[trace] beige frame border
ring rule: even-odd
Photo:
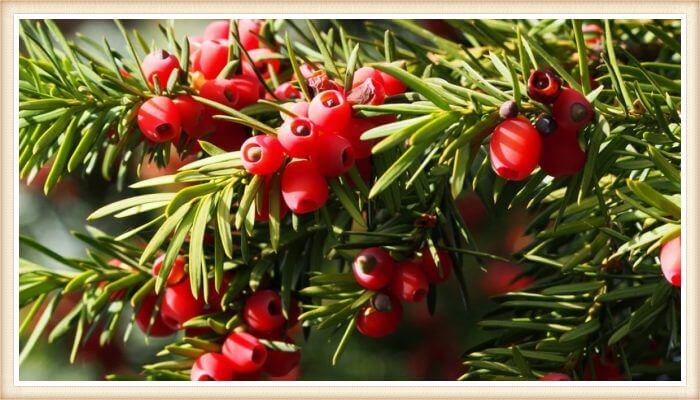
[[[390,398],[446,398],[450,397],[509,398],[523,397],[570,398],[699,398],[697,373],[698,369],[697,335],[699,302],[697,295],[698,274],[695,268],[700,255],[696,246],[686,244],[685,274],[684,281],[688,294],[684,305],[686,318],[686,376],[686,387],[632,386],[497,386],[411,386],[411,382],[389,383],[384,386],[363,386],[358,382],[338,383],[333,386],[237,386],[186,387],[182,386],[119,386],[96,392],[96,386],[15,386],[13,364],[13,308],[14,288],[13,269],[15,232],[14,221],[16,215],[13,147],[14,135],[13,119],[14,39],[14,14],[41,13],[74,13],[78,12],[136,14],[147,18],[142,12],[154,13],[303,13],[306,18],[315,13],[348,13],[383,14],[389,17],[395,12],[420,14],[451,13],[558,13],[677,13],[686,15],[686,46],[688,66],[685,85],[687,111],[700,110],[695,94],[699,85],[697,61],[698,27],[700,4],[696,1],[678,0],[657,2],[645,0],[617,2],[543,0],[536,4],[526,1],[492,1],[485,3],[465,1],[326,1],[269,0],[216,2],[123,0],[98,3],[85,1],[40,1],[0,0],[0,11],[2,15],[1,42],[1,80],[4,95],[0,98],[2,131],[0,138],[2,200],[0,237],[2,268],[0,275],[1,345],[0,398],[36,398],[53,397],[88,398],[92,397],[109,398],[185,398],[234,397],[238,399],[268,397],[325,398],[375,397]],[[685,244],[697,243],[698,174],[694,173],[686,180],[684,206]],[[698,115],[686,111],[684,132],[687,137],[685,148],[684,171],[698,171]]]

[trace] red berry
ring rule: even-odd
[[[403,310],[399,300],[387,294],[379,293],[366,305],[361,308],[356,319],[356,326],[359,332],[370,337],[376,338],[385,336],[396,331],[401,320]]]
[[[311,75],[307,77],[307,84],[313,91],[316,96],[321,92],[334,90],[344,94],[344,89],[342,85],[335,81],[329,78],[324,71],[318,70],[319,71],[314,71]]]
[[[383,85],[380,80],[369,78],[353,88],[347,96],[347,100],[351,105],[359,104],[380,105],[384,103],[385,95],[385,91]]]
[[[221,354],[217,353],[205,353],[197,358],[190,372],[191,381],[231,381],[234,377],[234,372],[228,359]]]
[[[226,151],[238,151],[248,136],[249,132],[247,128],[239,124],[225,121],[218,121],[214,124],[215,130],[212,135],[208,136],[205,140]]]
[[[228,40],[229,36],[230,26],[230,22],[226,20],[211,21],[206,27],[203,34],[203,38],[207,40],[222,39]]]
[[[662,271],[664,276],[668,282],[677,287],[681,287],[681,261],[682,257],[681,246],[681,236],[679,236],[662,245],[660,252],[660,262]]]
[[[293,369],[298,366],[301,359],[301,353],[298,351],[277,351],[268,349],[267,355],[267,359],[263,367],[263,371],[269,375],[274,377],[278,377],[286,375]],[[293,344],[293,340],[287,337],[282,341]]]
[[[564,129],[572,131],[578,131],[592,122],[593,118],[593,110],[591,105],[583,95],[574,89],[564,89],[556,100],[552,106],[552,115],[556,121],[558,126]]]
[[[353,75],[353,81],[352,86],[353,88],[361,84],[368,79],[374,79],[379,81],[383,83],[382,76],[379,70],[371,67],[362,67],[355,71]]]
[[[539,160],[542,146],[540,136],[536,129],[525,118],[510,118],[497,125],[493,132],[490,143],[490,159],[491,165],[496,174],[505,179],[518,181],[527,178],[536,167]]]
[[[585,367],[583,376],[583,380],[590,380],[594,379],[600,381],[605,381],[624,380],[625,376],[615,363],[613,355],[609,351],[604,358],[597,354],[592,354],[591,357],[593,366],[591,369],[589,361],[584,362]]]
[[[261,23],[256,20],[246,19],[242,19],[238,21],[238,27],[239,39],[244,48],[248,51],[256,49],[260,46],[259,39],[257,35],[260,31],[261,27]]]
[[[285,101],[290,100],[297,99],[301,98],[301,92],[290,82],[284,82],[277,87],[274,92],[275,94],[280,100]]]
[[[268,175],[278,170],[282,165],[284,161],[284,156],[282,147],[277,139],[270,135],[257,135],[247,139],[241,147],[241,157],[244,168],[250,173],[256,175]]]
[[[421,261],[421,265],[429,283],[440,283],[446,281],[449,277],[453,268],[452,260],[447,251],[441,249],[437,249],[439,264],[440,262],[440,269],[436,264],[428,247],[422,249]]]
[[[315,146],[315,151],[311,154],[311,159],[316,165],[321,173],[326,176],[336,177],[341,175],[348,171],[354,164],[355,159],[354,150],[350,142],[342,136],[334,134],[326,134],[319,137]]]
[[[322,207],[326,202],[328,198],[328,186],[326,181],[313,162],[308,160],[299,160],[287,164],[282,175],[281,189],[283,198],[288,207],[296,214],[305,214],[316,210]]]
[[[243,63],[242,68],[243,74],[257,78],[253,66],[253,64],[263,78],[268,78],[270,74],[268,65],[272,68],[276,74],[280,69],[280,63],[279,59],[270,57],[275,55],[275,53],[269,49],[265,48],[261,48],[248,51],[251,59],[252,59],[253,63],[247,60]]]
[[[298,117],[308,118],[308,113],[309,103],[304,101],[305,102],[287,103],[283,106],[289,110],[293,113]],[[285,122],[293,118],[295,118],[286,113],[280,112],[281,117]]]
[[[144,136],[148,139],[154,142],[166,142],[178,138],[181,132],[181,121],[177,106],[168,97],[160,96],[155,96],[143,103],[138,110],[137,121],[139,128]]]
[[[554,72],[547,70],[537,70],[531,72],[528,81],[528,85],[527,92],[529,97],[534,100],[542,103],[549,104],[553,102],[559,96],[561,89],[562,81]]]
[[[227,40],[217,39],[215,40],[207,40],[201,43],[196,60],[193,64],[194,69],[201,72],[204,77],[208,80],[217,78],[218,75],[228,63],[228,58],[229,46]]]
[[[282,124],[278,130],[278,139],[281,145],[289,156],[297,158],[304,158],[310,156],[314,151],[318,140],[321,134],[317,126],[308,119],[304,117],[298,117],[288,120]]]
[[[246,301],[243,312],[243,316],[246,323],[249,327],[258,331],[262,331],[267,332],[276,330],[285,325],[285,319],[282,312],[281,298],[277,293],[272,290],[261,290],[250,295]]]
[[[195,100],[192,96],[186,95],[180,95],[172,100],[177,108],[180,117],[182,129],[190,136],[194,138],[199,138],[196,134],[200,132],[198,128],[201,124],[203,118],[205,106],[201,103]]]
[[[351,144],[354,150],[356,160],[370,157],[372,148],[376,142],[376,140],[361,140],[361,135],[365,132],[375,127],[375,125],[369,120],[365,118],[351,118],[349,122],[346,126],[340,133],[340,135],[346,138]]]
[[[265,178],[261,204],[256,203],[255,216],[255,221],[269,221],[269,201],[270,187],[272,180],[271,176],[266,176]],[[285,217],[289,210],[286,204],[283,200],[280,193],[280,201],[279,218],[282,219]]]
[[[314,97],[309,106],[309,118],[312,122],[320,127],[323,132],[328,133],[336,133],[341,131],[349,122],[351,115],[351,107],[341,92],[334,90],[328,90],[320,93]]]
[[[161,88],[165,88],[173,70],[179,69],[180,65],[178,60],[176,57],[165,50],[156,50],[145,57],[141,64],[142,70],[148,81],[152,86],[154,83],[153,76],[157,77]]]
[[[217,102],[235,109],[240,109],[256,103],[259,98],[259,89],[257,84],[246,78],[240,76],[229,79],[216,79],[208,81],[200,88],[200,96]],[[222,113],[217,110],[216,113]]]
[[[585,43],[591,45],[599,45],[602,41],[603,29],[599,25],[591,24],[582,24],[582,31],[584,38]]]
[[[373,247],[362,250],[355,258],[352,265],[354,277],[362,287],[372,290],[378,290],[383,288],[391,281],[395,268],[394,261],[386,250],[379,247]]]
[[[167,278],[166,282],[169,287],[176,284],[183,280],[186,274],[185,269],[185,258],[181,256],[176,256]],[[165,258],[165,253],[156,259],[153,265],[152,274],[154,277],[158,276]]]
[[[227,337],[222,347],[222,353],[229,361],[231,366],[235,372],[242,373],[251,373],[260,370],[266,361],[268,353],[266,348],[257,338],[250,334],[245,332],[233,333]]]
[[[168,326],[163,320],[160,313],[157,313],[154,317],[154,321],[149,332],[148,329],[157,301],[157,296],[153,295],[147,295],[142,301],[141,305],[135,319],[136,323],[143,332],[155,337],[161,337],[168,336],[176,332]]]
[[[177,284],[167,287],[164,294],[161,306],[161,315],[165,323],[174,329],[178,329],[182,328],[182,324],[191,319],[204,313],[205,309],[205,303],[203,299],[198,299],[193,296],[189,277]]]
[[[392,96],[404,93],[407,89],[407,86],[400,80],[385,72],[379,71],[385,92],[385,96]],[[394,65],[398,65],[398,63],[393,63]]]
[[[409,261],[398,264],[391,281],[391,290],[393,295],[407,302],[419,302],[424,299],[428,291],[429,285],[427,278],[421,267],[421,266]]]
[[[558,373],[554,372],[552,373],[548,373],[543,376],[538,380],[545,381],[569,381],[572,379],[567,375],[562,373]]]
[[[569,176],[574,175],[583,169],[586,159],[586,153],[581,149],[575,133],[567,132],[561,129],[559,129],[551,134],[542,138],[542,149],[540,157],[539,164],[542,170],[549,175],[555,177]]]
[[[492,262],[483,276],[480,283],[483,292],[489,296],[495,296],[501,294],[523,290],[530,286],[534,280],[531,276],[522,276],[523,268],[516,264],[505,262]]]

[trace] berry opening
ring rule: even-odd
[[[341,102],[339,98],[338,99],[338,94],[334,92],[325,92],[321,94],[321,103],[326,107],[330,108],[337,107]]]
[[[372,306],[379,312],[392,312],[392,305],[390,297],[386,294],[380,293],[375,296],[372,302]]]
[[[198,381],[213,381],[214,379],[209,375],[202,375],[198,377]]]
[[[535,74],[534,79],[534,84],[535,88],[539,89],[543,89],[547,88],[550,84],[550,81],[546,73],[545,73],[541,71],[537,71]]]
[[[352,164],[354,162],[354,158],[350,150],[346,148],[341,153],[341,157],[342,163],[345,168],[349,168]]]
[[[170,53],[165,50],[161,50],[160,52],[157,52],[161,59],[165,59],[169,57],[170,55]]]
[[[292,133],[296,136],[306,137],[311,135],[311,128],[308,122],[307,121],[299,120],[295,120],[293,123],[292,129]]]
[[[172,128],[172,125],[169,123],[164,123],[156,127],[156,131],[160,134],[165,134],[169,133]]]
[[[267,306],[267,310],[270,315],[275,316],[280,314],[281,312],[280,306],[274,301],[270,301]]]
[[[238,98],[237,93],[230,89],[224,89],[223,92],[224,97],[230,102],[234,102],[234,103],[238,101]]]
[[[263,346],[257,346],[253,348],[251,355],[251,361],[255,364],[259,364],[263,362],[265,358],[266,352]]]
[[[570,108],[570,114],[573,121],[578,122],[579,122],[585,119],[588,115],[588,111],[585,105],[584,105],[580,103],[573,103]]]
[[[261,147],[256,145],[255,145],[248,147],[244,153],[245,159],[246,157],[246,161],[254,163],[258,162],[262,158],[262,154],[263,152]]]
[[[361,271],[366,274],[370,274],[374,269],[377,263],[377,261],[375,257],[371,256],[359,256],[356,262],[359,264]]]

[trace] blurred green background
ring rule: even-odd
[[[483,292],[484,273],[474,264],[465,269],[470,296],[469,309],[464,308],[454,278],[438,289],[437,309],[433,317],[428,314],[425,303],[405,305],[403,322],[398,332],[380,340],[367,338],[357,333],[353,334],[339,364],[332,368],[330,361],[342,332],[313,331],[306,342],[300,334],[296,339],[303,348],[299,380],[453,380],[465,372],[460,362],[461,355],[470,347],[486,339],[486,333],[477,329],[474,323],[494,307]],[[72,176],[65,178],[47,198],[41,189],[48,170],[40,171],[34,182],[27,186],[24,182],[20,185],[20,233],[34,238],[46,246],[68,257],[84,257],[86,248],[69,231],[85,232],[85,219],[96,208],[134,194],[127,189],[119,192],[114,184],[105,181],[96,173],[90,176]],[[20,369],[20,380],[101,380],[107,373],[138,374],[142,364],[157,361],[156,354],[169,339],[146,339],[138,329],[134,329],[126,343],[118,333],[110,346],[100,348],[95,336],[80,348],[75,364],[69,364],[70,334],[49,346],[44,337]],[[529,240],[521,235],[528,218],[520,209],[496,219],[487,216],[479,200],[472,194],[466,194],[458,201],[465,219],[477,236],[480,249],[507,256]],[[76,31],[98,41],[106,36],[114,50],[125,52],[124,43],[112,20],[58,20],[58,25],[70,38]],[[154,20],[124,20],[127,29],[136,29],[145,39],[157,38],[156,43],[165,43]],[[175,26],[178,36],[200,35],[208,20],[177,20]],[[44,265],[60,268],[55,262],[29,249],[20,248],[20,256]],[[112,234],[122,233],[126,227],[115,224],[114,220],[104,219],[93,225]],[[52,321],[55,325],[72,307],[70,302],[78,299],[63,299]],[[362,21],[344,21],[344,25],[356,34],[362,34]],[[173,171],[159,171],[152,166],[143,168],[142,175],[166,174]]]

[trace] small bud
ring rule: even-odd
[[[540,114],[537,118],[535,122],[535,127],[542,136],[546,136],[554,132],[557,128],[557,123],[551,115],[545,114]]]
[[[387,295],[382,293],[378,293],[374,298],[372,302],[372,306],[379,312],[390,312],[392,309],[392,305],[391,298]]]
[[[505,102],[500,106],[499,113],[501,118],[505,119],[510,118],[514,118],[518,115],[519,111],[517,105],[514,101],[510,100]]]

